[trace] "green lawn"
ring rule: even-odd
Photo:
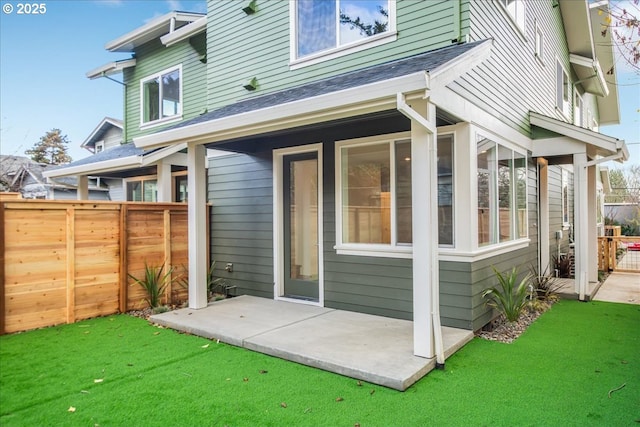
[[[640,419],[640,306],[597,302],[561,301],[534,323],[524,335],[511,345],[475,339],[446,362],[446,371],[434,371],[406,391],[399,392],[336,375],[212,341],[150,326],[142,320],[124,315],[95,319],[74,324],[0,337],[0,426],[146,426],[227,426],[326,426],[441,426],[552,425],[637,426]]]

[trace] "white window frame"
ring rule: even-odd
[[[297,0],[290,0],[290,57],[290,69],[295,70],[307,66],[319,63],[363,50],[395,41],[397,39],[396,14],[396,0],[388,0],[389,4],[388,19],[388,30],[384,33],[377,34],[357,41],[335,47],[298,58],[297,53]]]
[[[97,154],[103,151],[104,151],[105,146],[104,141],[99,141],[95,143],[94,155],[95,154]]]
[[[456,160],[457,162],[456,153],[457,149],[456,138],[456,132],[452,131],[448,131],[444,132],[437,132],[436,143],[438,143],[438,139],[442,137],[450,137],[452,142],[452,168],[451,183],[452,187],[451,192],[452,201],[451,199],[452,207],[451,217],[452,225],[452,243],[448,244],[438,243],[438,248],[452,249],[456,247],[456,214],[457,216],[456,207],[456,185],[457,167]],[[438,186],[440,177],[438,175],[437,180],[437,184]],[[440,207],[438,202],[438,208]]]
[[[526,11],[525,0],[497,0],[497,1],[505,15],[508,17],[509,21],[523,41],[526,41],[525,31]],[[513,7],[509,7],[509,3],[513,3]]]
[[[141,182],[142,186],[142,194],[144,198],[144,181],[156,181],[156,188],[158,181],[158,175],[147,175],[145,176],[138,176],[129,178],[125,178],[123,181],[125,200],[128,201],[132,201],[128,199],[128,183],[133,182]],[[135,202],[148,203],[153,203],[153,201],[147,201],[143,200],[141,201],[137,201]],[[157,200],[157,187],[156,189],[156,202]]]
[[[569,74],[563,64],[556,57],[556,84],[555,99],[556,109],[561,112],[565,119],[570,120],[570,109],[572,101],[572,86]],[[560,77],[557,73],[562,69],[562,81],[560,81]],[[560,97],[562,97],[562,105],[559,104]],[[566,98],[565,95],[565,88],[566,90]]]
[[[388,134],[364,138],[336,141],[335,146],[335,189],[336,223],[336,244],[334,248],[337,254],[395,258],[412,258],[412,244],[406,243],[397,243],[396,199],[395,164],[395,142],[404,142],[411,139],[410,131],[400,133]],[[388,142],[390,155],[391,218],[391,244],[353,243],[343,243],[343,235],[342,194],[342,161],[341,150],[345,147],[352,147],[383,144]]]
[[[534,44],[534,55],[541,65],[544,65],[544,33],[537,20],[536,21],[535,25]]]
[[[182,64],[179,64],[140,79],[140,129],[148,129],[163,124],[174,122],[182,119],[183,111],[183,100],[184,96],[183,89],[183,75]],[[158,78],[162,81],[162,76],[177,70],[179,73],[179,88],[180,92],[179,113],[168,117],[162,117],[162,84],[158,85],[160,86],[159,96],[160,100],[159,106],[160,110],[159,119],[151,121],[145,122],[144,119],[145,100],[144,95],[144,84],[149,81]]]
[[[574,90],[574,110],[573,108],[574,123],[576,126],[585,127],[584,101],[578,90]]]
[[[477,210],[479,197],[478,193],[477,176],[478,171],[477,166],[477,145],[478,137],[483,137],[493,142],[497,153],[500,146],[511,151],[511,156],[512,168],[510,182],[511,187],[510,206],[510,232],[513,238],[509,240],[501,241],[497,235],[500,220],[499,213],[498,183],[497,170],[495,172],[495,181],[490,181],[494,188],[490,189],[494,194],[490,202],[496,206],[490,206],[491,211],[496,210],[496,214],[492,216],[493,221],[492,228],[495,235],[491,237],[491,242],[484,244],[480,244],[478,236],[479,229],[477,221],[477,217],[474,221],[475,225],[474,250],[481,252],[493,251],[495,248],[510,247],[530,241],[529,236],[529,226],[528,222],[529,204],[529,194],[525,189],[525,202],[526,210],[524,226],[526,232],[525,236],[519,237],[517,215],[517,183],[515,177],[515,172],[514,161],[516,153],[524,157],[525,167],[524,166],[525,174],[524,180],[527,187],[528,183],[528,166],[529,156],[527,151],[503,140],[488,132],[484,131],[478,131],[473,134],[473,144],[476,148],[472,151],[475,156],[475,177],[476,183],[474,187],[475,209]]]

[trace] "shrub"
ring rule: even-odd
[[[172,275],[173,271],[173,267],[163,274],[165,267],[164,262],[161,267],[149,266],[145,261],[145,273],[143,278],[139,279],[130,274],[127,275],[135,281],[131,285],[139,284],[143,287],[147,294],[147,298],[145,300],[151,308],[155,308],[159,306],[163,295],[168,285],[173,282]]]
[[[530,283],[534,291],[537,300],[548,302],[554,301],[558,299],[557,295],[562,285],[557,282],[556,278],[549,273],[547,268],[542,274],[538,274],[533,266],[530,266],[530,271],[529,275],[530,279]]]
[[[497,310],[506,317],[507,321],[512,322],[516,322],[520,317],[527,304],[529,273],[517,285],[518,273],[515,266],[509,274],[502,274],[494,267],[492,267],[498,280],[498,285],[484,290],[482,297],[489,299],[487,304]]]

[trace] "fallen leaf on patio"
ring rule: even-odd
[[[266,370],[260,370],[259,373],[261,374],[265,374],[269,372]]]
[[[334,400],[336,400],[336,402],[342,402],[344,399],[342,397],[338,397]]]
[[[75,412],[76,410],[76,408],[72,406],[70,406],[68,410],[68,412]]]
[[[208,344],[201,346],[201,348],[208,348],[209,346],[209,344]]]
[[[240,318],[244,318],[244,315],[240,315]]]
[[[286,402],[281,402],[280,406],[283,408],[287,408],[287,406]]]
[[[189,312],[191,313],[188,313],[188,315],[192,315],[194,313]]]
[[[102,383],[104,380],[105,379],[94,379],[94,383]]]

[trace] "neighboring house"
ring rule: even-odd
[[[68,200],[77,198],[77,180],[73,177],[64,177],[54,180],[47,179],[43,176],[47,171],[57,168],[54,166],[35,162],[26,157],[6,155],[0,155],[0,181],[2,185],[2,191],[19,192],[24,199],[35,199]],[[95,200],[109,200],[108,189],[99,179],[92,179],[87,182],[88,199]]]
[[[113,184],[112,200],[156,202],[187,202],[186,145],[177,145],[159,150],[148,150],[138,149],[129,142],[143,130],[149,130],[175,122],[179,119],[197,117],[206,107],[206,92],[200,85],[205,78],[206,62],[206,38],[204,33],[206,18],[203,14],[180,12],[173,12],[152,20],[143,26],[107,44],[106,49],[112,52],[134,52],[134,57],[109,63],[88,72],[86,76],[92,79],[123,73],[126,103],[124,113],[124,126],[120,144],[115,144],[115,131],[109,125],[118,126],[119,121],[107,118],[96,129],[82,146],[94,151],[95,155],[72,163],[45,175],[50,178],[76,176],[82,187],[89,177],[99,176]],[[189,97],[188,106],[183,107],[183,97]],[[139,103],[140,94],[149,102]],[[183,75],[188,78],[189,84],[183,84]],[[137,98],[135,104],[127,101],[132,97]],[[122,182],[119,192],[116,182]],[[83,198],[82,190],[78,198]]]
[[[102,67],[94,74],[122,71],[125,85],[125,138],[141,150],[187,150],[189,213],[189,306],[197,309],[207,306],[205,283],[207,253],[223,267],[232,262],[232,272],[216,271],[236,284],[239,293],[413,320],[415,355],[441,358],[440,325],[477,330],[494,316],[480,295],[495,282],[493,269],[547,270],[558,247],[565,253],[572,241],[575,253],[576,291],[583,299],[590,282],[597,281],[596,167],[601,161],[628,158],[625,142],[599,133],[598,126],[620,120],[610,32],[602,36],[600,21],[607,16],[607,1],[590,5],[586,0],[402,1],[357,2],[337,1],[252,2],[252,7],[228,1],[209,1],[207,16],[187,18],[180,11],[168,14],[107,44],[108,51],[133,52],[136,57]],[[231,154],[210,159],[208,173],[204,159],[205,147],[227,151]],[[212,203],[212,218],[205,218],[205,202]],[[204,230],[211,221],[211,241],[206,241]]]
[[[186,202],[186,155],[176,148],[146,151],[131,144],[123,144],[123,122],[106,116],[81,145],[94,155],[48,171],[44,175],[51,180],[74,180],[82,184],[97,180],[108,189],[108,200],[117,201],[141,201],[148,202],[165,201]],[[165,188],[158,188],[158,174],[169,178]],[[79,200],[87,198],[80,190],[76,195]]]

